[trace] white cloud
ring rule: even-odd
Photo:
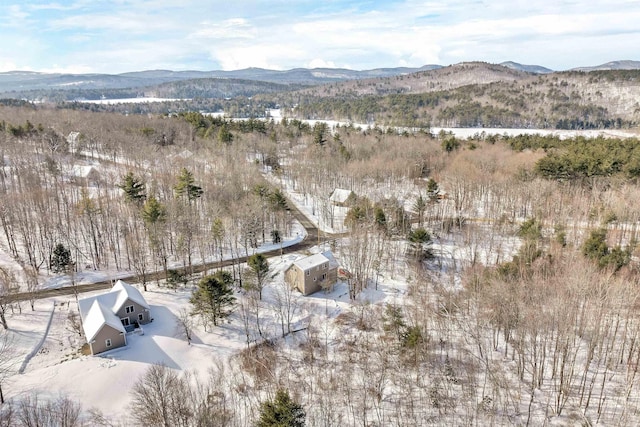
[[[91,63],[94,71],[109,72],[157,68],[222,68],[227,70],[250,67],[281,69],[303,66],[368,68],[452,63],[468,60],[499,62],[509,59],[559,68],[598,63],[621,58],[638,59],[640,10],[636,1],[609,0],[605,6],[601,1],[571,0],[491,0],[433,0],[375,1],[375,10],[367,10],[369,2],[351,3],[344,1],[323,3],[249,0],[233,3],[168,0],[115,0],[109,3],[87,0],[40,2],[25,0],[19,4],[0,6],[0,40],[0,56],[36,69],[50,69],[52,62],[62,68]]]
[[[29,17],[29,13],[25,12],[20,5],[12,5],[10,6],[9,7],[9,13],[8,18],[12,20],[21,20],[25,19]]]
[[[256,35],[256,30],[246,19],[240,18],[234,18],[217,23],[210,21],[205,21],[200,25],[200,29],[189,35],[188,38],[197,39],[229,39],[233,38],[244,39],[254,39]]]
[[[15,62],[13,62],[10,60],[6,58],[0,58],[0,72],[5,72],[18,70],[20,69]]]

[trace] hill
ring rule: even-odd
[[[612,70],[640,70],[640,61],[624,60],[617,61],[613,61],[603,64],[596,66],[580,67],[572,69],[572,71],[582,71],[589,72],[593,71]]]
[[[292,112],[299,118],[312,118],[319,117],[358,122],[410,126],[478,127],[565,128],[597,128],[631,126],[640,122],[640,70],[576,71],[533,74],[497,65],[482,63],[463,63],[435,70],[390,78],[374,79],[321,86],[302,90],[295,99],[297,106]]]
[[[224,79],[247,80],[283,84],[314,85],[332,82],[377,77],[385,77],[411,73],[441,67],[437,65],[427,65],[419,68],[384,68],[359,71],[355,70],[320,68],[310,69],[300,68],[280,71],[257,68],[250,68],[232,71],[187,71],[151,70],[118,74],[73,74],[43,73],[24,71],[16,71],[0,73],[0,93],[23,93],[36,90],[53,90],[136,89],[153,86],[165,83],[197,79]]]
[[[533,73],[540,74],[545,74],[554,72],[555,71],[542,66],[536,65],[529,65],[521,64],[511,61],[506,61],[498,64],[512,69]]]

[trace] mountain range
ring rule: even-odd
[[[302,86],[314,86],[328,83],[398,76],[444,68],[440,65],[426,65],[418,68],[401,67],[393,68],[381,68],[361,71],[348,69],[316,68],[312,69],[300,68],[282,71],[257,68],[250,68],[232,71],[190,71],[150,70],[117,74],[75,74],[45,73],[26,71],[15,71],[0,73],[0,94],[11,97],[25,97],[26,92],[48,90],[63,91],[127,89],[147,88],[167,83],[200,79],[230,79],[274,83],[280,85],[292,85],[294,90]],[[621,60],[590,67],[580,67],[572,70],[586,72],[598,70],[623,70],[640,69],[640,61]],[[539,65],[526,65],[507,60],[498,65],[514,70],[537,74],[547,74],[555,71]]]

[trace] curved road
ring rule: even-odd
[[[261,253],[268,257],[278,256],[282,253],[290,253],[310,248],[316,245],[321,241],[329,240],[330,236],[338,236],[322,232],[321,238],[318,228],[294,205],[287,200],[287,207],[296,220],[305,228],[306,236],[302,241],[281,249],[277,249]],[[28,292],[13,294],[0,299],[0,303],[6,303],[74,294],[75,292],[82,293],[111,288],[113,284],[111,280],[105,280],[88,284],[84,284],[73,286],[42,290],[36,292],[35,296]],[[243,256],[238,258],[227,259],[220,261],[216,261],[204,264],[192,265],[191,270],[195,273],[201,272],[206,270],[218,268],[246,262],[248,256]],[[164,279],[164,271],[160,270],[147,275],[148,281],[152,281],[158,279]],[[137,274],[121,277],[119,280],[135,282],[139,282]]]

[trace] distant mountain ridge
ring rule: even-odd
[[[531,73],[540,74],[545,74],[552,73],[555,71],[548,68],[542,66],[536,65],[527,65],[518,63],[511,61],[506,61],[498,64],[515,70],[523,71]]]
[[[340,81],[393,76],[440,68],[440,65],[426,65],[418,68],[400,67],[396,68],[383,68],[361,71],[345,69],[317,68],[311,69],[299,68],[281,71],[258,68],[252,68],[230,71],[195,71],[149,70],[116,74],[76,74],[44,73],[24,71],[16,71],[0,73],[0,93],[15,91],[23,92],[32,90],[53,89],[132,89],[185,80],[218,78],[225,79],[249,80],[280,84],[315,85]]]
[[[595,66],[580,67],[574,68],[570,71],[586,71],[584,72],[607,70],[640,70],[640,61],[628,60],[618,60]]]
[[[148,70],[115,74],[79,74],[43,73],[28,71],[16,71],[0,73],[0,98],[7,98],[57,102],[88,99],[111,99],[143,97],[220,99],[297,91],[297,94],[323,97],[423,93],[453,89],[464,86],[519,81],[537,76],[565,74],[539,65],[530,65],[509,61],[497,64],[475,61],[444,66],[438,65],[427,65],[417,68],[404,67],[357,70],[334,68],[298,68],[287,70],[272,70],[260,68],[249,68],[231,71],[198,71]],[[592,67],[582,67],[567,71],[625,70],[640,70],[640,61],[620,60]]]

